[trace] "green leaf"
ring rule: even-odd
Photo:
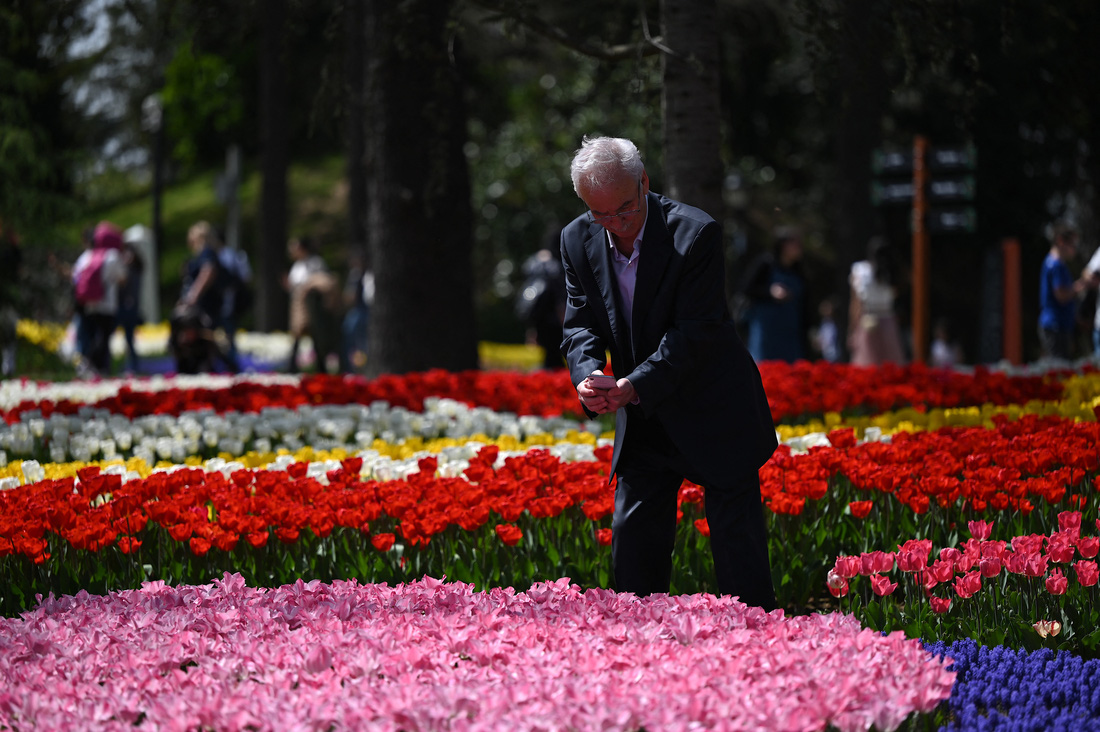
[[[885,623],[885,613],[880,603],[872,600],[864,609],[864,615],[868,626],[877,630],[882,630]]]

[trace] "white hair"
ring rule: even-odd
[[[582,182],[589,188],[599,188],[623,174],[640,181],[644,171],[644,165],[638,148],[630,140],[622,138],[602,137],[591,138],[584,136],[580,150],[576,151],[570,167],[571,176],[575,192],[579,193],[579,188]]]

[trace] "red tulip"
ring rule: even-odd
[[[951,603],[951,598],[940,598],[932,595],[929,600],[934,613],[943,614],[949,610]]]
[[[371,542],[375,549],[381,552],[387,552],[393,547],[396,538],[393,533],[383,533],[379,534],[376,534],[371,537]]]
[[[855,501],[849,503],[849,508],[851,515],[858,519],[865,519],[869,514],[873,506],[873,501],[867,500],[863,501]]]
[[[497,524],[495,528],[495,532],[504,544],[508,546],[515,546],[523,538],[523,533],[521,529],[511,524]]]

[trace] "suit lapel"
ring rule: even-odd
[[[632,342],[637,343],[672,252],[671,239],[660,197],[650,192],[648,196],[648,207],[649,213],[643,238],[634,295],[632,330]],[[649,354],[635,354],[636,357],[645,357]]]

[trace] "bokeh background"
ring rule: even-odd
[[[187,227],[202,218],[221,226],[254,263],[258,299],[244,326],[259,333],[286,329],[287,301],[278,281],[289,265],[284,244],[290,236],[314,236],[331,268],[344,272],[357,253],[365,257],[378,282],[372,318],[370,372],[476,367],[478,342],[520,343],[526,336],[514,306],[523,260],[542,246],[555,246],[559,227],[584,210],[569,184],[568,161],[585,133],[631,137],[645,154],[654,189],[702,206],[724,223],[730,286],[781,225],[803,230],[811,300],[834,299],[844,323],[848,271],[874,234],[886,235],[907,263],[913,230],[906,161],[919,135],[933,151],[964,154],[965,163],[930,173],[963,193],[930,202],[930,318],[952,323],[967,364],[1004,359],[1002,242],[1011,238],[1021,246],[1020,302],[1024,360],[1035,360],[1038,274],[1053,221],[1070,219],[1083,234],[1075,274],[1096,245],[1096,181],[1100,171],[1099,5],[1089,0],[952,2],[940,0],[624,0],[542,3],[519,0],[236,0],[6,0],[0,8],[0,227],[23,253],[13,300],[21,318],[65,323],[72,308],[64,267],[80,253],[80,231],[99,220],[147,228],[159,294],[146,320],[162,321],[179,293]],[[903,328],[913,320],[904,278],[898,304]]]

